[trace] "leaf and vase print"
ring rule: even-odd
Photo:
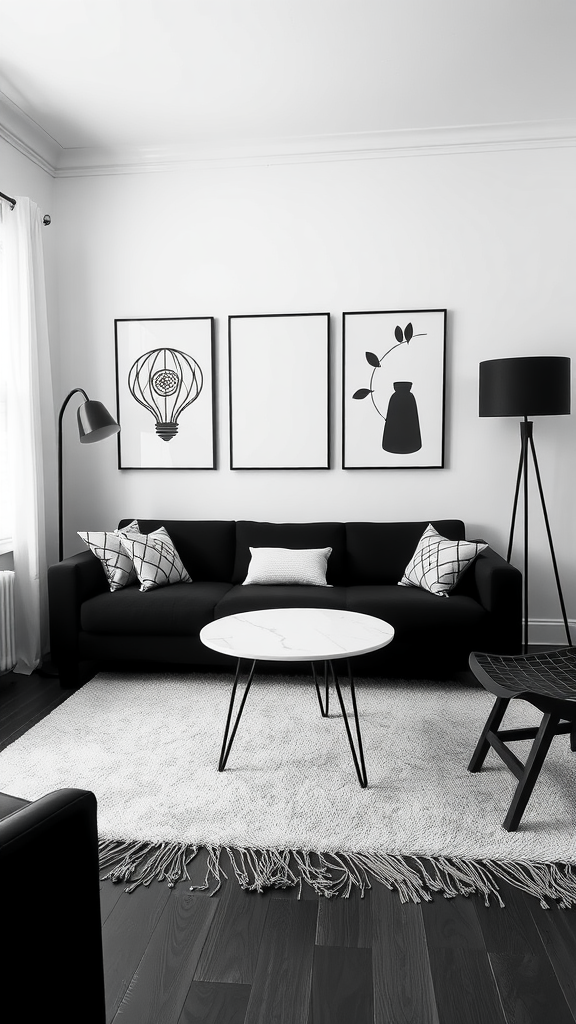
[[[443,466],[445,310],[344,313],[343,368],[343,468],[430,468]]]
[[[395,381],[393,385],[394,391],[389,400],[386,414],[382,413],[375,395],[377,370],[381,369],[384,359],[392,353],[397,345],[408,344],[414,338],[413,323],[408,323],[403,330],[398,324],[393,332],[397,342],[379,357],[373,352],[365,352],[367,363],[372,367],[372,371],[368,388],[360,388],[352,395],[353,399],[360,400],[369,396],[377,413],[385,422],[382,440],[382,447],[385,451],[403,454],[408,454],[419,450],[422,446],[421,434],[416,399],[411,391],[413,381]]]

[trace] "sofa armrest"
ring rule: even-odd
[[[77,672],[78,658],[78,637],[80,630],[80,611],[83,602],[92,597],[107,590],[108,586],[101,563],[91,551],[83,551],[49,567],[48,572],[49,617],[50,621],[50,647],[51,659],[60,671],[61,679],[66,673],[66,666],[70,667],[71,677]]]
[[[0,902],[2,907],[3,951],[2,1019],[6,1021],[37,1021],[55,1019],[61,1024],[106,1024],[99,882],[97,817],[96,798],[92,792],[78,789],[65,789],[53,792],[16,809],[0,822]]]
[[[464,586],[462,592],[474,597],[490,615],[493,621],[494,653],[500,651],[515,653],[521,650],[522,618],[522,574],[517,568],[509,563],[489,545],[475,560],[463,578]]]

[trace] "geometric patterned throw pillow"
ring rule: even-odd
[[[453,541],[443,537],[429,524],[419,542],[412,558],[404,570],[404,574],[398,585],[419,587],[439,596],[448,597],[450,591],[456,584],[464,572],[472,563],[479,553],[483,551],[488,545],[482,542],[475,542],[463,540]]]
[[[192,579],[184,567],[171,539],[164,526],[147,535],[139,533],[123,534],[120,538],[124,551],[131,557],[140,585],[140,591],[144,592],[160,587],[180,582],[191,583]]]
[[[257,548],[249,547],[251,558],[243,585],[299,585],[330,586],[326,581],[328,559],[332,551],[331,547],[315,549]]]
[[[120,535],[133,532],[140,533],[139,521],[135,520],[120,530],[108,532],[77,532],[79,536],[101,562],[107,579],[110,591],[115,591],[136,582],[137,578],[132,559],[123,548],[120,541]]]

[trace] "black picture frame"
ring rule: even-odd
[[[330,313],[247,314],[229,315],[228,320],[230,466],[232,470],[315,470],[331,468],[330,422]]]
[[[216,469],[215,318],[210,316],[117,318],[114,322],[115,344],[117,418],[121,428],[118,437],[118,468],[122,470],[178,470]]]
[[[446,327],[447,308],[434,309],[358,311],[343,312],[342,370],[342,469],[416,469],[445,468]]]

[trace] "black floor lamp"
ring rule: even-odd
[[[529,473],[528,458],[531,453],[540,498],[568,645],[572,646],[568,622],[533,438],[533,422],[527,417],[539,415],[561,415],[570,413],[570,357],[545,356],[496,359],[480,362],[479,389],[479,416],[520,416],[521,447],[508,546],[507,561],[511,560],[515,524],[520,488],[523,483],[524,528],[523,577],[523,649],[525,654],[528,646],[528,483]]]
[[[88,399],[86,392],[80,388],[76,388],[67,395],[61,407],[58,422],[58,515],[59,537],[59,561],[63,560],[63,485],[62,462],[62,422],[64,412],[71,398],[77,393],[81,393],[86,401],[78,408],[77,415],[80,443],[91,443],[96,442],[119,432],[120,427],[102,403]]]

